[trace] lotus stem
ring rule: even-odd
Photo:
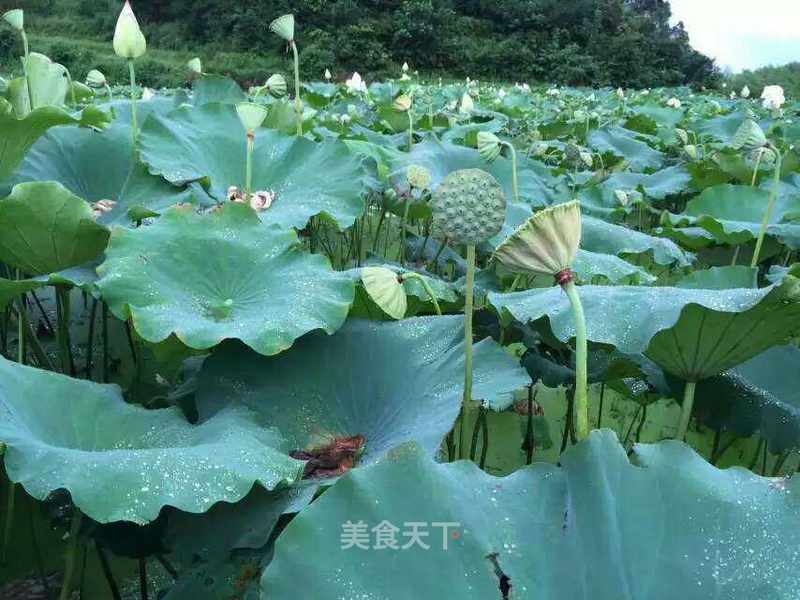
[[[110,102],[114,101],[113,100],[113,96],[111,88],[109,84],[107,82],[105,86],[108,95],[109,101]]]
[[[694,382],[687,382],[684,391],[684,397],[681,412],[680,420],[676,439],[680,441],[684,441],[686,437],[691,416],[695,397],[696,383]]]
[[[751,182],[751,187],[755,187],[756,182],[760,166],[764,153],[764,148],[759,149],[753,174]]]
[[[442,312],[440,306],[432,289],[424,277],[417,273],[410,272],[404,274],[403,277],[404,280],[413,279],[418,279],[428,295],[433,304],[435,311],[438,316],[442,316]]]
[[[136,86],[135,68],[133,59],[129,59],[128,62],[130,81],[131,122],[131,129],[132,145],[135,153],[138,136],[137,111],[137,103],[135,94]]]
[[[71,102],[74,107],[77,107],[77,101],[73,84],[73,80],[71,74],[69,70],[65,68],[70,95]]]
[[[296,44],[293,39],[290,44],[293,52],[294,66],[295,92],[295,109],[297,121],[297,136],[303,136],[302,115],[303,110],[302,107],[302,103],[300,95],[299,57]]]
[[[589,432],[588,387],[588,349],[587,334],[584,310],[574,280],[570,280],[562,286],[569,299],[572,308],[576,329],[576,375],[575,396],[576,434],[579,441],[588,437]]]
[[[68,600],[71,596],[72,587],[78,548],[78,541],[82,519],[82,514],[76,506],[73,513],[66,559],[64,577],[60,596],[60,600]]]
[[[58,321],[57,325],[58,333],[57,337],[62,371],[65,374],[73,374],[69,331],[71,311],[70,304],[70,291],[62,286],[56,286],[57,313]]]
[[[26,84],[30,106],[30,111],[34,110],[34,102],[33,93],[30,76],[28,71],[29,45],[27,34],[23,28],[20,33],[23,44],[23,52],[24,60],[23,69],[26,81]]]
[[[472,328],[474,297],[475,255],[475,245],[470,243],[467,247],[467,266],[465,300],[464,342],[465,366],[464,390],[460,421],[459,442],[459,458],[465,457],[464,424],[466,417],[466,408],[470,405],[472,398],[473,374],[473,335]]]
[[[245,202],[249,203],[252,190],[252,163],[254,148],[254,142],[255,136],[254,132],[251,130],[247,132],[246,157],[246,171],[245,194]]]
[[[771,147],[776,154],[776,160],[773,184],[770,194],[768,203],[761,226],[757,240],[756,245],[751,264],[752,269],[757,267],[759,262],[760,254],[769,223],[772,215],[779,190],[781,176],[782,162],[782,156],[777,148]]]
[[[517,155],[516,151],[512,144],[508,142],[503,142],[503,145],[509,149],[512,163],[512,195],[515,202],[519,202],[518,168]]]
[[[404,211],[400,227],[401,228],[400,235],[400,243],[399,258],[401,266],[405,266],[406,233],[406,227],[410,205],[410,197],[406,199],[405,204]]]
[[[17,484],[11,481],[8,490],[8,495],[6,509],[6,516],[4,529],[2,555],[2,564],[6,564],[14,520],[16,492]]]
[[[413,145],[413,131],[414,133],[413,124],[413,117],[410,108],[407,112],[409,121],[408,140],[408,151],[411,152]]]

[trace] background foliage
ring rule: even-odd
[[[286,12],[295,12],[299,23],[298,39],[305,78],[319,78],[326,67],[340,75],[357,70],[370,77],[396,76],[404,60],[423,73],[511,81],[544,81],[557,84],[638,87],[712,84],[717,75],[713,61],[692,49],[683,26],[669,26],[670,8],[666,0],[452,0],[241,0],[138,0],[133,3],[152,49],[140,66],[143,83],[153,86],[181,84],[184,78],[183,63],[194,54],[201,55],[208,70],[228,74],[245,84],[264,79],[265,71],[289,66],[279,38],[268,33],[270,20]],[[124,79],[123,66],[111,53],[110,42],[120,2],[116,0],[0,0],[0,11],[25,4],[34,47],[74,70],[79,78],[87,68],[97,67],[116,79]],[[11,64],[14,54],[13,40],[4,35],[0,45],[0,62]]]

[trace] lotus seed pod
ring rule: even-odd
[[[407,169],[406,174],[409,185],[414,188],[422,190],[430,188],[431,178],[431,174],[429,170],[423,166],[417,165],[410,165]]]
[[[22,9],[13,9],[4,13],[2,17],[11,27],[18,31],[22,31],[24,28],[24,13]]]
[[[412,101],[411,97],[406,94],[402,94],[394,100],[393,107],[396,111],[402,112],[406,112],[410,109],[412,105]]]
[[[203,72],[202,67],[202,63],[200,58],[196,57],[187,62],[186,66],[190,73],[197,75],[202,75]]]
[[[93,89],[102,88],[106,86],[107,82],[106,78],[103,73],[96,69],[94,69],[89,71],[86,78],[86,85]]]
[[[403,319],[407,310],[407,298],[406,293],[396,273],[386,267],[366,267],[361,270],[361,280],[368,295],[387,315],[397,320]]]
[[[434,226],[436,230],[449,239],[458,243],[471,244],[480,244],[500,232],[505,221],[507,203],[505,193],[501,185],[490,173],[477,169],[467,169],[454,172],[447,176],[432,195],[431,204]]]
[[[237,105],[236,110],[240,120],[246,131],[251,132],[261,126],[266,118],[268,112],[265,106],[258,104],[245,102]]]
[[[748,119],[743,122],[734,135],[730,144],[733,149],[738,150],[744,149],[751,150],[763,147],[767,144],[767,139],[761,127],[753,119]]]
[[[279,74],[274,74],[268,78],[265,84],[265,88],[270,95],[275,98],[283,98],[287,93],[287,82],[283,75]]]
[[[580,205],[579,201],[575,200],[568,203],[552,206],[535,214],[524,223],[496,249],[492,258],[513,272],[527,274],[540,274],[556,276],[569,271],[574,261],[580,244],[582,227]]]
[[[294,15],[289,14],[276,18],[270,25],[270,30],[288,42],[292,42],[294,40],[295,32],[295,22]]]
[[[477,147],[480,154],[483,159],[490,163],[497,159],[500,155],[502,150],[502,142],[496,135],[490,132],[480,131],[477,136]]]
[[[131,7],[130,3],[126,1],[118,18],[113,39],[113,47],[116,54],[121,58],[132,60],[140,57],[146,53],[146,40],[139,26],[138,21]]]

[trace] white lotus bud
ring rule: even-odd
[[[351,78],[346,80],[346,85],[349,91],[354,92],[366,92],[367,88],[365,83],[362,78],[358,72],[354,72]]]
[[[132,60],[140,57],[146,53],[146,40],[139,26],[138,21],[131,7],[130,3],[126,0],[122,10],[118,18],[113,39],[113,47],[116,54],[121,58]]]
[[[3,20],[7,22],[11,27],[18,31],[23,31],[24,27],[24,13],[22,9],[13,9],[6,12],[2,15]]]
[[[625,97],[625,93],[623,89],[622,88],[618,88],[616,91],[616,94],[619,99],[624,99]]]
[[[145,87],[142,92],[141,99],[144,102],[148,102],[148,101],[152,100],[155,95],[154,91],[152,89]]]
[[[766,86],[763,91],[761,97],[764,108],[776,111],[782,107],[785,101],[784,89],[778,85],[773,85],[769,86]]]
[[[459,112],[463,114],[467,114],[471,113],[474,109],[474,102],[471,97],[468,93],[464,93],[462,97],[461,103],[459,108]]]
[[[407,62],[404,62],[402,69],[403,73],[407,73],[409,70],[409,66]]]
[[[202,63],[200,58],[196,57],[187,62],[186,66],[190,73],[197,75],[202,75],[203,72],[202,67]]]
[[[750,98],[751,94],[751,92],[748,86],[746,84],[742,89],[740,93],[740,96],[745,99],[746,99]]]
[[[332,79],[332,75],[329,69],[326,68],[326,69],[324,73],[324,78],[328,81],[330,81]]]

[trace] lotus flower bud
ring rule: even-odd
[[[474,103],[469,93],[464,93],[462,97],[461,103],[459,108],[459,112],[463,114],[467,114],[471,113],[474,109]]]
[[[367,88],[365,83],[362,78],[358,72],[354,72],[351,78],[346,80],[346,85],[349,91],[354,92],[366,92]]]
[[[619,99],[624,99],[625,97],[625,93],[623,89],[622,88],[618,88],[616,91],[616,94]]]
[[[733,149],[739,150],[743,149],[747,150],[751,150],[763,147],[767,144],[767,139],[761,127],[752,119],[747,118],[734,134],[730,144]]]
[[[90,70],[86,77],[86,85],[91,88],[102,88],[107,85],[107,81],[105,75],[97,69],[92,69],[94,70]]]
[[[271,31],[288,42],[292,42],[294,40],[295,32],[295,22],[294,15],[289,14],[276,18],[270,25],[270,31]]]
[[[409,66],[407,62],[404,62],[403,66],[402,67],[402,72],[404,73],[408,73],[409,69]]]
[[[428,189],[430,187],[431,179],[431,172],[426,168],[419,165],[410,165],[407,169],[406,174],[407,180],[410,186],[417,189],[422,190]]]
[[[764,88],[761,98],[764,108],[775,111],[779,110],[785,102],[784,89],[778,85],[771,85]]]
[[[245,102],[237,105],[236,110],[244,129],[248,132],[254,131],[262,125],[267,116],[268,112],[266,107],[260,104]]]
[[[22,9],[13,9],[4,13],[2,17],[11,27],[18,31],[22,31],[24,28],[24,13]]]
[[[748,86],[746,84],[742,89],[740,93],[741,97],[745,99],[746,99],[750,98],[751,94],[751,92]]]
[[[406,112],[410,110],[412,105],[412,101],[411,97],[406,94],[402,94],[394,100],[393,106],[394,110],[401,112]]]
[[[202,75],[203,72],[202,67],[202,63],[200,58],[196,57],[187,62],[186,66],[190,73],[197,75]]]
[[[502,150],[502,142],[496,135],[490,132],[482,131],[477,134],[477,148],[482,158],[486,161],[491,163],[498,158]]]
[[[513,272],[528,274],[539,274],[557,276],[570,271],[580,245],[582,227],[580,205],[579,201],[575,200],[568,203],[552,206],[535,214],[524,223],[498,247],[492,258]]]
[[[142,92],[141,96],[141,100],[145,102],[147,102],[151,100],[155,96],[155,92],[152,89],[145,87]]]
[[[329,69],[326,69],[324,73],[324,78],[328,81],[330,81],[332,79],[332,75]]]
[[[140,57],[146,53],[146,40],[140,28],[136,17],[131,7],[130,3],[126,0],[122,10],[118,18],[113,39],[113,47],[116,54],[121,58],[132,60]]]
[[[268,78],[265,84],[266,91],[274,98],[281,98],[285,96],[287,92],[287,82],[283,75],[279,74],[274,74]]]

